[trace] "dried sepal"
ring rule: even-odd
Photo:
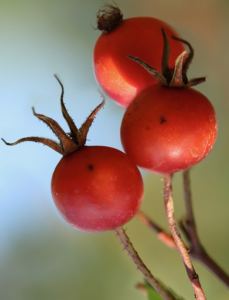
[[[64,87],[62,83],[58,77],[59,76],[55,75],[54,76],[57,80],[59,83],[61,87],[61,95],[60,97],[61,109],[63,116],[65,119],[67,123],[70,130],[70,136],[74,142],[75,144],[79,145],[78,137],[78,129],[75,124],[73,120],[70,116],[64,104],[63,98],[64,96]]]
[[[131,56],[129,55],[126,57],[136,62],[144,68],[154,79],[162,85],[167,86],[167,82],[165,78],[162,74],[152,67],[142,60],[137,57]]]
[[[189,87],[197,85],[206,81],[206,76],[202,76],[204,77],[194,78],[188,81],[188,84],[187,82],[186,87]]]
[[[127,58],[131,59],[139,64],[159,83],[164,86],[173,87],[177,88],[178,87],[190,87],[201,83],[205,81],[206,77],[195,78],[189,81],[188,82],[187,75],[187,71],[189,66],[192,61],[194,55],[194,51],[191,45],[186,41],[182,39],[172,36],[173,39],[181,42],[187,45],[189,49],[189,52],[184,51],[176,60],[174,68],[169,68],[169,62],[170,46],[166,34],[162,28],[162,32],[164,44],[161,67],[161,73],[156,70],[145,62],[139,58],[134,56],[128,55]]]
[[[190,43],[185,40],[178,38],[174,36],[172,36],[173,39],[181,42],[187,45],[189,50],[188,54],[183,64],[183,72],[186,74],[190,64],[191,64],[192,61],[194,56],[194,50]]]
[[[17,142],[10,143],[6,142],[3,138],[1,138],[4,143],[9,146],[13,146],[23,142],[31,141],[32,142],[41,143],[51,148],[57,152],[61,154],[63,154],[63,150],[61,146],[61,144],[57,143],[57,142],[50,139],[39,137],[25,137],[27,138],[22,138],[16,141]]]
[[[169,85],[171,87],[182,87],[184,86],[183,77],[183,72],[182,67],[183,59],[187,52],[185,51],[176,59],[175,66],[172,79]]]
[[[123,20],[123,15],[121,11],[117,5],[116,6],[108,4],[106,4],[101,7],[96,16],[97,18],[97,29],[101,30],[104,33],[108,33],[110,32],[118,26],[120,25]]]
[[[78,136],[79,144],[83,146],[86,142],[87,135],[90,127],[100,109],[104,106],[105,102],[105,98],[103,94],[101,93],[100,93],[103,99],[103,100],[92,112],[87,118],[85,122],[80,127]]]
[[[79,147],[79,146],[75,144],[73,140],[69,137],[55,120],[53,120],[53,119],[41,114],[37,114],[34,109],[35,108],[32,108],[34,116],[35,116],[47,124],[47,125],[53,132],[57,137],[60,142],[60,146],[62,149],[62,153],[63,155],[76,151]]]
[[[78,131],[78,129],[69,115],[67,111],[63,101],[64,89],[63,85],[59,79],[55,74],[54,76],[58,81],[60,85],[62,90],[60,99],[61,103],[61,109],[64,117],[70,129],[70,135],[64,132],[64,131],[56,121],[44,115],[35,112],[34,108],[32,108],[34,116],[44,122],[52,131],[57,137],[59,141],[59,143],[50,139],[39,137],[30,137],[22,138],[13,143],[9,143],[2,139],[5,144],[11,146],[16,145],[23,142],[29,141],[41,143],[51,148],[62,155],[66,155],[76,151],[83,147],[86,141],[87,134],[92,123],[95,117],[98,112],[104,105],[105,101],[105,97],[101,94],[103,96],[103,100],[101,104],[96,107],[88,117]]]

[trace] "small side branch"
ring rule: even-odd
[[[151,286],[156,290],[158,294],[162,296],[163,299],[168,300],[175,300],[175,298],[163,288],[160,284],[151,273],[150,271],[143,262],[134,248],[130,240],[125,231],[122,227],[117,227],[119,228],[115,228],[115,230],[126,251],[127,251],[129,255],[132,259],[137,267]]]
[[[192,204],[191,190],[190,183],[190,172],[188,168],[187,170],[183,171],[183,180],[185,200],[186,212],[186,216],[185,220],[180,223],[181,227],[189,242],[191,246],[191,250],[190,252],[191,256],[200,262],[204,265],[214,274],[229,288],[229,277],[218,265],[207,253],[203,247],[199,239],[197,231]]]
[[[193,287],[195,294],[195,298],[198,300],[206,300],[206,298],[203,291],[200,283],[198,274],[196,273],[191,261],[190,257],[178,230],[175,219],[174,212],[174,208],[172,194],[172,175],[169,174],[164,176],[164,203],[167,221],[172,235],[182,259],[189,279]]]

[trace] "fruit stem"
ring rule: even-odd
[[[200,241],[197,233],[192,205],[189,172],[189,168],[183,172],[183,179],[185,199],[186,209],[186,218],[180,221],[179,224],[188,241],[191,246],[191,248],[186,247],[190,256],[201,263],[213,273],[220,280],[229,288],[229,276],[222,269],[208,254],[202,245]],[[172,236],[163,229],[144,213],[141,211],[139,211],[136,216],[140,221],[151,229],[155,232],[159,240],[169,247],[173,249],[177,249],[176,245]]]
[[[188,240],[191,245],[190,255],[204,265],[213,273],[229,288],[229,277],[216,263],[207,253],[201,243],[199,239],[196,227],[193,209],[192,203],[192,199],[190,183],[190,169],[186,169],[183,173],[183,178],[184,194],[186,210],[186,218],[181,223],[182,229]]]
[[[174,207],[172,193],[172,174],[168,174],[164,176],[164,203],[167,221],[172,235],[184,264],[189,279],[193,287],[195,294],[195,298],[198,300],[206,300],[206,298],[203,291],[200,283],[198,274],[196,273],[191,261],[186,247],[181,237],[176,224],[174,213]]]
[[[175,300],[175,298],[164,289],[151,273],[149,269],[146,266],[141,259],[138,254],[126,233],[126,229],[125,231],[122,227],[118,227],[114,229],[116,231],[117,235],[119,238],[125,249],[128,253],[131,258],[134,262],[137,267],[137,268],[143,275],[148,282],[157,292],[163,299],[168,300]]]

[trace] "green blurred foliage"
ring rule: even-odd
[[[146,286],[148,300],[163,300],[163,299],[150,284],[146,281],[145,282],[145,288]],[[163,286],[164,289],[172,296],[177,300],[184,300],[184,299],[177,296],[172,290],[165,286],[164,285],[164,284],[160,282],[160,285]]]

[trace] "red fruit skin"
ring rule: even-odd
[[[215,112],[213,107],[209,100],[203,95],[197,91],[190,88],[169,88],[156,84],[147,88],[136,97],[127,109],[124,115],[121,126],[121,139],[124,150],[138,166],[149,171],[164,174],[174,173],[183,170],[196,164],[206,157],[212,148],[215,142],[217,134],[217,121]]]
[[[71,226],[83,231],[92,232],[97,232],[109,230],[121,226],[133,218],[140,206],[143,198],[143,181],[140,172],[136,166],[125,153],[113,148],[100,146],[84,146],[83,148],[73,153],[63,157],[58,164],[52,176],[51,186],[52,196],[59,212],[62,216]]]
[[[161,62],[163,50],[163,38],[161,29],[164,29],[170,44],[171,51],[169,63],[170,67],[174,66],[176,58],[185,50],[184,44],[178,41],[173,40],[171,36],[180,37],[169,25],[158,19],[147,17],[137,17],[124,20],[120,25],[110,32],[101,34],[96,43],[94,50],[93,64],[95,77],[98,83],[110,98],[123,107],[127,107],[140,91],[157,82],[142,67],[135,62],[127,58],[127,55],[136,56],[146,62],[158,71],[161,71]]]

